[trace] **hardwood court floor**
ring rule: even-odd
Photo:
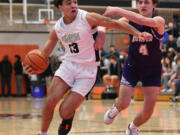
[[[142,106],[142,102],[135,101],[133,105],[132,103],[129,108],[122,112],[121,112],[112,125],[105,125],[103,122],[103,117],[106,110],[113,104],[113,100],[88,100],[83,103],[77,111],[75,117],[72,129],[69,135],[125,135],[125,131],[129,123],[133,120],[134,116],[138,113]],[[41,114],[42,108],[44,104],[44,99],[26,98],[4,98],[0,97],[0,135],[30,135],[34,134],[38,132],[40,128],[41,118]],[[152,117],[149,121],[140,128],[140,135],[180,135],[180,103],[175,104],[168,102],[158,102],[155,109],[154,113]],[[48,135],[57,135],[57,130],[59,123],[60,119],[58,113],[58,105],[55,109],[54,117],[49,130]]]

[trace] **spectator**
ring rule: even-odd
[[[108,54],[102,47],[101,51],[101,55],[102,59],[103,57],[107,57],[108,55]]]
[[[10,96],[11,94],[11,79],[12,69],[12,65],[8,59],[8,55],[5,55],[0,65],[1,65],[0,67],[2,68],[0,68],[2,79],[1,77],[2,92],[2,96]],[[8,91],[7,95],[5,95],[5,86],[7,83]]]
[[[180,20],[178,15],[176,14],[174,15],[173,16],[173,23],[174,29],[173,27],[174,37],[177,39],[179,35],[180,23],[179,25]]]
[[[173,101],[176,101],[178,96],[180,95],[179,86],[180,88],[180,56],[179,54],[176,60],[177,65],[176,70],[169,81],[168,84],[173,90],[175,93],[174,97],[170,99]]]
[[[31,89],[31,85],[30,76],[23,71],[23,76],[25,83],[26,94],[27,96],[31,96],[32,94]]]
[[[21,57],[19,55],[15,55],[15,61],[14,66],[15,76],[16,88],[17,96],[22,96],[22,73],[23,69],[21,63]]]
[[[172,59],[168,57],[166,57],[162,59],[162,64],[163,72],[162,76],[163,88],[165,88],[161,91],[163,92],[167,92],[169,88],[167,84],[171,77],[173,73],[172,66]]]
[[[169,35],[173,35],[173,37],[177,38],[178,36],[178,28],[176,27],[177,25],[175,24],[178,24],[174,22],[173,24],[173,22],[169,22],[168,25],[168,29],[166,31]]]
[[[161,50],[164,58],[165,57],[167,56],[167,52],[168,38],[168,34],[169,33],[165,32],[163,38],[162,45],[161,46]]]
[[[119,59],[120,54],[119,51],[117,51],[114,45],[110,45],[110,49],[109,53],[108,58],[112,55],[114,55]]]
[[[177,48],[177,45],[175,40],[173,36],[174,35],[169,35],[168,38],[167,50],[169,50],[169,48],[173,48],[173,49]]]
[[[175,50],[173,48],[169,48],[167,52],[167,57],[169,57],[172,61],[174,59],[175,55]]]
[[[128,55],[127,51],[123,50],[122,49],[120,56],[120,60],[121,68],[125,67],[124,66],[124,64],[128,56]]]
[[[176,43],[178,48],[180,48],[180,35],[177,39]]]
[[[104,84],[106,85],[107,91],[113,90],[117,90],[118,85],[117,87],[117,85],[119,80],[120,69],[121,71],[120,65],[118,61],[118,60],[115,55],[111,55],[109,59],[110,63],[109,72],[110,70],[109,74],[104,75],[103,78]]]

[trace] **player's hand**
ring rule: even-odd
[[[143,32],[139,34],[138,37],[138,41],[141,42],[145,42],[146,41],[147,42],[152,41],[152,37],[153,38],[151,34],[146,32]]]
[[[152,34],[151,34],[147,32],[142,32],[142,37],[144,37],[145,41],[149,42],[152,41],[153,37]]]
[[[116,14],[116,7],[114,7],[108,6],[106,9],[104,14],[102,15],[108,16],[106,15],[111,15]]]
[[[101,50],[101,49],[104,45],[106,37],[106,35],[105,28],[103,27],[101,28],[99,28],[97,36],[95,40],[94,46],[95,50]]]
[[[23,63],[22,62],[23,69],[25,73],[31,75],[36,74],[31,67],[32,66],[27,65]]]

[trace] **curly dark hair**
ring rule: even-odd
[[[62,5],[63,0],[54,0],[54,4],[56,8],[57,6],[57,9],[59,5]]]
[[[159,0],[152,0],[153,4],[158,4]],[[136,1],[138,2],[139,0]]]

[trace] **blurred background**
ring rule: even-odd
[[[0,0],[0,60],[2,64],[5,58],[9,60],[10,66],[5,68],[6,70],[1,71],[0,92],[3,97],[4,95],[11,96],[33,96],[33,92],[37,90],[38,91],[44,90],[43,94],[38,96],[45,96],[48,92],[48,88],[51,81],[53,75],[55,71],[61,63],[61,57],[65,51],[61,46],[60,42],[58,42],[56,47],[51,55],[50,60],[50,64],[48,68],[44,73],[34,76],[30,76],[24,73],[22,68],[18,62],[22,62],[27,52],[33,49],[38,48],[42,49],[48,37],[49,32],[52,27],[56,22],[62,15],[60,11],[53,6],[53,0]],[[106,35],[106,41],[101,53],[102,60],[101,61],[101,67],[100,65],[95,87],[91,93],[100,94],[101,96],[93,96],[90,98],[102,98],[102,92],[109,91],[109,86],[105,83],[106,79],[105,75],[110,74],[110,65],[113,58],[118,63],[119,69],[116,73],[118,77],[116,81],[118,82],[112,85],[116,88],[116,96],[118,92],[119,82],[121,78],[123,64],[128,54],[129,36],[121,31],[112,30],[114,31],[108,31]],[[170,61],[176,65],[175,60],[176,56],[179,54],[180,40],[179,36],[180,22],[180,0],[161,0],[154,13],[156,13],[165,18],[166,22],[166,31],[162,45],[162,50],[163,58],[162,63],[165,64],[164,59],[167,57],[171,57]],[[88,1],[84,0],[78,0],[80,8],[86,10],[90,12],[96,12],[100,14],[103,14],[107,6],[118,6],[130,10],[137,12],[136,7],[136,0],[92,0]],[[163,75],[162,83],[162,87],[159,94],[164,94],[172,96],[175,92],[170,87],[165,85],[167,82],[163,80],[165,75]],[[3,82],[3,72],[9,73],[10,80],[4,80],[7,82]],[[118,19],[118,16],[112,16],[112,18]],[[2,89],[5,89],[5,93],[2,95]],[[40,86],[36,90],[36,86]],[[141,100],[141,95],[138,100]],[[116,56],[112,58],[112,55]],[[165,100],[169,100],[169,96],[168,98]],[[17,59],[16,54],[18,57]]]

